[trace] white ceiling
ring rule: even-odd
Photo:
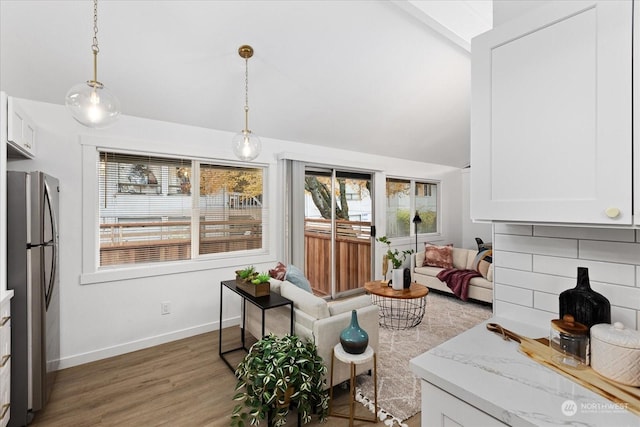
[[[166,1],[100,0],[98,21],[99,33],[98,79],[119,97],[124,114],[235,132],[243,128],[244,62],[236,52],[241,44],[251,44],[256,51],[249,63],[250,130],[260,136],[348,149],[459,167],[469,164],[470,57],[463,41],[472,23],[487,21],[486,12],[478,1],[444,2],[394,0],[314,1],[236,0]],[[92,1],[0,0],[0,88],[10,95],[62,105],[66,91],[75,84],[92,78]],[[436,3],[442,3],[440,9],[455,5],[455,12],[440,12],[442,24],[447,18],[455,24],[434,25]]]

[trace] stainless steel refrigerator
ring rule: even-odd
[[[26,426],[33,418],[35,412],[43,408],[48,400],[58,367],[60,352],[58,253],[58,203],[59,187],[58,180],[41,172],[20,172],[8,171],[7,176],[7,286],[15,291],[11,303],[12,322],[11,335],[11,410],[10,427]]]

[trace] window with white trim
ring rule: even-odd
[[[99,214],[100,268],[137,264],[178,261],[216,254],[253,250],[265,247],[262,230],[266,226],[263,205],[265,168],[228,165],[183,158],[135,155],[102,151],[97,162],[99,185]]]
[[[413,234],[414,226],[412,222],[416,212],[418,213],[422,222],[418,224],[417,233],[422,234],[438,233],[438,214],[439,210],[438,197],[438,183],[397,178],[386,178],[386,237],[407,237]]]

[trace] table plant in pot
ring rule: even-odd
[[[317,348],[314,343],[294,335],[277,336],[272,333],[255,343],[235,371],[238,380],[234,400],[239,402],[234,408],[231,418],[231,425],[239,427],[258,424],[261,420],[270,419],[270,426],[285,426],[290,404],[296,407],[303,424],[311,422],[311,413],[316,411],[321,421],[325,421],[328,414],[328,393],[325,389],[324,375],[327,369],[322,359],[317,353]]]
[[[386,261],[383,258],[383,273],[386,277],[387,262],[391,262],[392,266],[392,285],[394,290],[403,290],[403,278],[404,272],[402,267],[407,257],[415,251],[411,249],[401,251],[396,248],[392,250],[391,247],[391,241],[386,236],[382,236],[376,239],[379,242],[387,245],[387,250],[385,254]]]
[[[254,296],[262,296],[269,295],[270,289],[270,277],[268,273],[260,273],[255,270],[254,266],[250,266],[236,272],[236,287]]]

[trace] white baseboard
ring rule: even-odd
[[[117,345],[61,358],[59,361],[59,369],[63,369],[88,363],[103,359],[128,353],[185,338],[217,330],[219,329],[219,322],[217,321],[188,328],[146,338]],[[223,321],[223,328],[240,324],[240,316]]]

